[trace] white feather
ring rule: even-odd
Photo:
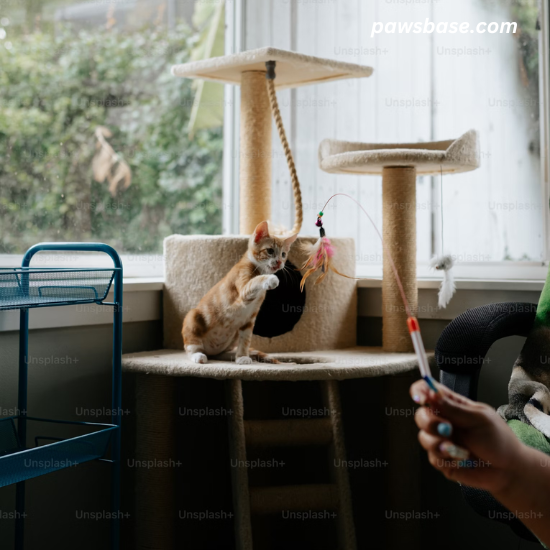
[[[439,291],[438,298],[438,304],[440,308],[446,308],[446,307],[455,293],[456,287],[453,276],[452,271],[446,270],[443,274],[443,280]]]
[[[451,270],[454,264],[453,256],[447,255],[432,258],[430,263],[432,268],[443,271],[443,277],[438,296],[438,305],[441,309],[446,307],[455,293],[456,287],[454,280],[453,274]]]
[[[318,238],[314,243],[304,240],[299,243],[299,247],[302,252],[309,257],[318,251],[321,245],[321,238]]]

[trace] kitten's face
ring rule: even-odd
[[[262,274],[273,274],[283,268],[287,260],[289,251],[292,244],[295,241],[297,234],[285,239],[279,237],[270,235],[267,222],[261,222],[256,228],[249,242],[249,257],[258,268],[258,271]]]

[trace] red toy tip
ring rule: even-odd
[[[410,333],[415,331],[419,331],[420,330],[418,320],[414,317],[408,317],[407,322],[408,328]]]

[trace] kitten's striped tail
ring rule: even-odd
[[[261,351],[250,348],[249,351],[249,355],[252,357],[256,358],[258,362],[277,364],[281,363],[276,359]]]

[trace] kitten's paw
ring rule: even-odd
[[[263,286],[265,290],[271,290],[277,288],[279,285],[279,280],[277,276],[273,275],[269,275],[264,282]]]
[[[239,364],[250,364],[254,361],[248,356],[241,356],[236,358],[236,363]]]
[[[202,364],[207,363],[207,356],[203,353],[198,352],[192,354],[191,358],[193,362]]]

